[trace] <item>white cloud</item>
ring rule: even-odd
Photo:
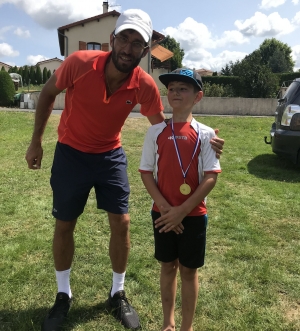
[[[6,26],[1,28],[0,29],[0,40],[4,40],[5,38],[5,36],[4,36],[6,33],[7,32],[13,28],[13,26]]]
[[[49,59],[49,58],[42,55],[30,55],[28,56],[27,57],[27,63],[30,65],[36,65],[36,63]]]
[[[298,24],[300,25],[300,10],[299,13],[298,11],[292,20],[293,23]]]
[[[292,1],[296,6],[299,2],[299,0],[292,0]]]
[[[207,27],[207,26],[202,23],[196,22],[193,18],[188,17],[175,28],[173,27],[168,27],[161,32],[165,35],[168,35],[180,43],[180,47],[184,50],[185,54],[183,61],[184,66],[197,69],[204,68],[215,71],[219,71],[225,64],[231,60],[241,59],[247,54],[245,53],[225,51],[216,56],[214,56],[208,51],[209,49],[228,48],[235,45],[241,45],[250,41],[238,31],[235,30],[231,31],[225,31],[221,37],[213,36]]]
[[[236,20],[234,24],[243,35],[248,36],[264,37],[280,35],[288,34],[294,31],[296,27],[286,18],[281,18],[277,11],[268,16],[260,12],[256,12],[252,17],[244,21]]]
[[[226,50],[214,56],[209,52],[203,49],[191,50],[183,60],[183,65],[186,67],[198,69],[205,68],[214,71],[219,71],[227,64],[232,60],[233,63],[244,58],[248,53],[230,51]]]
[[[29,38],[30,36],[30,34],[29,30],[22,30],[21,28],[17,28],[14,32],[14,34],[22,38]]]
[[[300,69],[300,45],[297,45],[292,47],[292,57],[295,62],[295,70]]]
[[[285,0],[262,0],[261,5],[259,7],[263,9],[275,8],[282,5],[287,1]],[[299,1],[297,0],[292,0],[295,1]]]
[[[0,58],[5,56],[14,57],[18,56],[19,54],[19,52],[14,50],[12,46],[6,43],[0,43]]]
[[[0,5],[7,3],[13,4],[19,9],[23,10],[27,14],[38,24],[47,29],[56,29],[61,26],[83,19],[98,15],[103,13],[102,1],[86,0],[85,1],[79,0],[38,0],[40,1],[32,0],[0,0]],[[120,6],[114,7],[115,1],[113,0],[110,3],[111,6],[108,10],[119,10]]]

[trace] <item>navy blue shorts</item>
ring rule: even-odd
[[[128,201],[130,191],[127,174],[127,161],[125,153],[121,147],[107,152],[95,154],[81,152],[67,145],[57,142],[51,173],[50,183],[53,191],[53,206],[52,215],[59,220],[70,221],[79,217],[82,213],[86,204],[90,191],[94,186],[97,202],[97,207],[111,213],[120,214],[124,214],[128,213]]]
[[[206,241],[207,215],[199,216],[188,216],[184,218],[182,222],[184,229],[182,234],[177,234],[173,231],[165,233],[159,233],[159,228],[155,228],[154,221],[160,217],[160,213],[152,210],[151,214],[152,214],[154,233],[155,247],[155,257],[158,261],[167,263],[178,259],[181,265],[185,267],[195,269],[203,266],[204,264]]]

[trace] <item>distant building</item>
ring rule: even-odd
[[[11,67],[12,69],[12,66],[2,62],[0,62],[0,71],[3,66],[7,72]]]
[[[66,58],[72,53],[79,50],[101,50],[106,52],[111,50],[110,43],[110,35],[113,31],[117,20],[120,15],[120,13],[114,10],[112,11],[108,11],[109,2],[103,1],[103,14],[98,15],[63,26],[58,28],[58,35],[60,51],[61,55]],[[153,30],[151,50],[141,61],[140,64],[141,68],[143,69],[152,76],[159,88],[163,88],[164,87],[157,77],[161,74],[169,72],[167,65],[155,66],[152,64],[155,59],[163,63],[169,60],[174,54],[158,44],[166,37],[157,31]]]
[[[211,76],[213,75],[213,71],[206,69],[202,68],[195,71],[199,74],[201,75],[199,76]]]
[[[54,58],[38,62],[36,65],[37,66],[39,66],[42,72],[45,67],[47,68],[47,72],[49,69],[51,72],[51,74],[58,68],[63,61],[63,60],[60,59],[56,57]]]

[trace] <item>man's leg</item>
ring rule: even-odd
[[[193,331],[192,324],[196,307],[198,295],[198,287],[199,289],[198,280],[198,271],[199,270],[185,267],[180,264],[179,266],[182,284],[181,294],[182,298],[182,322],[181,326],[180,331]]]
[[[71,305],[72,299],[72,295],[70,287],[70,270],[74,253],[74,241],[73,234],[77,219],[70,221],[63,221],[56,219],[56,223],[55,228],[53,242],[53,253],[58,289],[58,291],[55,302],[52,308],[51,308],[42,325],[42,331],[53,331],[60,330],[65,320]]]
[[[175,302],[177,286],[177,280],[178,260],[167,263],[161,262],[160,286],[161,296],[163,315],[163,326],[162,331],[175,331],[175,319],[174,315],[175,311]]]
[[[129,227],[130,219],[128,214],[120,214],[108,213],[108,215],[111,233],[109,248],[109,253],[112,265],[113,273],[113,285],[108,297],[107,304],[109,308],[112,312],[116,319],[122,323],[126,327],[133,330],[136,330],[140,328],[139,318],[136,312],[127,300],[124,289],[124,281],[130,246]]]
[[[109,246],[109,253],[112,265],[113,271],[120,274],[125,272],[127,264],[130,247],[129,227],[130,219],[129,214],[118,214],[108,213],[109,222],[111,231],[110,243]]]
[[[72,297],[70,286],[70,270],[73,258],[74,252],[74,240],[73,235],[77,219],[70,221],[63,221],[56,219],[56,223],[55,228],[53,242],[53,251],[54,263],[56,271],[56,276],[58,288],[58,292],[62,292],[67,293],[70,298]]]

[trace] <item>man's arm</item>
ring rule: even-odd
[[[161,112],[151,116],[147,116],[147,117],[149,121],[152,125],[157,124],[158,124],[164,121],[165,117],[163,112],[161,110]]]
[[[212,149],[216,152],[216,157],[219,159],[223,151],[224,139],[218,138],[220,137],[215,136],[215,137],[210,140],[211,145]],[[214,132],[215,130],[216,136],[219,133],[219,129],[215,129]]]
[[[41,166],[41,161],[43,156],[42,141],[43,134],[49,117],[52,111],[55,98],[61,91],[55,86],[56,80],[55,74],[53,74],[46,83],[41,92],[38,101],[36,108],[35,117],[34,129],[31,142],[28,148],[25,158],[28,164],[28,168],[33,169],[39,169]]]

